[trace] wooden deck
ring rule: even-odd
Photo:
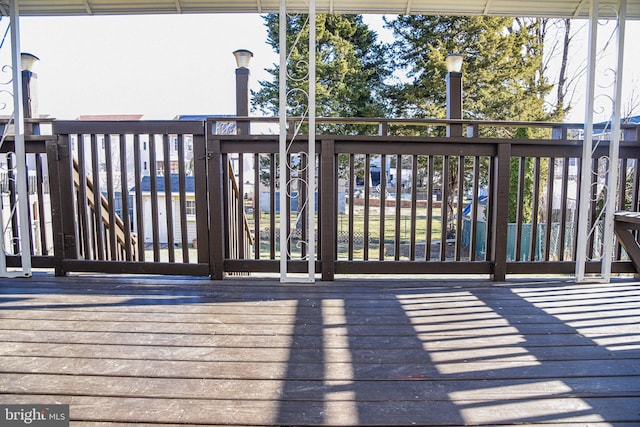
[[[609,285],[579,284],[567,281],[493,283],[481,281],[347,281],[309,285],[282,285],[269,280],[231,279],[219,283],[196,279],[116,277],[94,278],[37,276],[31,279],[0,280],[0,403],[69,403],[72,425],[173,424],[230,425],[590,425],[640,426],[640,282],[622,281]]]

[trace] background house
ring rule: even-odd
[[[178,174],[171,174],[171,206],[172,210],[174,241],[179,243],[182,237],[181,232],[181,227],[182,221],[186,221],[188,233],[188,241],[193,242],[196,237],[196,220],[195,185],[193,176],[185,176],[186,218],[181,218],[180,213],[179,178]],[[152,203],[156,203],[158,211],[158,218],[159,240],[160,244],[167,244],[168,240],[167,213],[165,184],[165,180],[164,176],[156,176],[156,181],[157,199],[152,199],[151,177],[147,175],[142,178],[140,185],[142,197],[143,216],[145,224],[151,224],[153,220],[152,214],[153,210]],[[136,224],[133,220],[134,231],[147,242],[153,242],[152,230],[152,226],[146,227],[142,231],[135,229]],[[130,190],[130,197],[134,196],[136,188],[135,187]],[[133,204],[133,217],[137,215],[135,208],[135,204]]]

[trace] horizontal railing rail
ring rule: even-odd
[[[581,139],[585,124],[579,123],[564,123],[540,121],[510,121],[488,120],[448,119],[424,118],[372,118],[362,117],[350,118],[328,117],[319,117],[315,119],[318,127],[317,134],[332,134],[326,131],[344,130],[357,131],[359,135],[392,135],[400,130],[408,128],[419,129],[444,130],[448,125],[459,126],[464,129],[463,136],[468,137],[476,137],[481,136],[481,130],[490,129],[510,129],[527,128],[540,130],[545,129],[551,131],[554,139]],[[227,116],[209,116],[209,120],[215,123],[226,124],[234,124],[238,122],[248,123],[253,126],[249,129],[257,129],[256,135],[265,133],[264,125],[279,125],[279,117]],[[626,140],[638,140],[639,132],[637,123],[621,123],[621,130]],[[607,122],[593,124],[595,136],[611,131],[611,124]],[[308,124],[308,118],[290,117],[287,121],[289,129],[294,129],[293,124]],[[222,126],[222,134],[228,134],[234,127]],[[532,136],[527,139],[540,139],[540,136]],[[339,125],[344,127],[332,128],[330,125]],[[215,134],[218,127],[214,124],[213,130]],[[278,128],[266,128],[278,132]],[[401,136],[407,136],[407,133],[400,133]]]

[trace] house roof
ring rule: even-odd
[[[88,121],[112,121],[135,120],[141,120],[144,114],[116,114],[114,115],[81,115],[77,117],[77,120]]]
[[[436,15],[486,15],[585,18],[589,17],[590,0],[400,0],[316,0],[316,12],[343,13],[419,14]],[[263,13],[279,12],[280,0],[85,0],[15,0],[19,2],[20,14],[25,16],[34,15],[44,16],[51,15],[137,14],[180,13]],[[599,0],[601,17],[615,17],[618,0]],[[308,12],[308,0],[286,0],[287,11],[294,12]],[[640,19],[640,0],[627,0],[627,19]]]
[[[171,180],[170,188],[172,193],[178,194],[179,190],[179,174],[171,174],[170,178]],[[186,175],[185,180],[185,193],[195,193],[194,177]],[[151,192],[151,176],[144,176],[141,181],[140,188],[141,192]],[[165,176],[156,176],[156,189],[160,194],[165,192]],[[131,192],[135,191],[135,187],[130,190]]]

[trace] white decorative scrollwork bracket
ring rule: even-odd
[[[626,12],[626,0],[621,0],[615,13],[617,17],[617,25],[613,31],[617,37],[616,68],[607,67],[601,75],[614,79],[607,84],[598,84],[598,91],[602,93],[596,94],[596,59],[604,54],[598,51],[599,0],[592,0],[590,12],[588,69],[587,74],[587,90],[585,96],[585,116],[583,150],[581,166],[581,179],[576,261],[576,282],[610,282],[613,255],[614,239],[613,225],[618,185],[619,146],[620,142],[622,77]],[[595,103],[603,99],[611,106],[612,112],[604,129],[594,129],[594,119],[607,109]],[[609,154],[593,162],[593,154],[603,140],[609,140]],[[587,263],[599,260],[600,271],[587,273]],[[608,41],[603,49],[605,53],[609,45]]]
[[[300,40],[302,33],[298,34],[292,46],[287,46],[287,28],[289,17],[287,13],[286,0],[280,0],[280,26],[279,30],[280,58],[279,89],[279,117],[280,131],[279,148],[280,234],[280,274],[281,282],[298,282],[307,283],[315,281],[316,238],[315,201],[316,181],[315,124],[316,110],[315,106],[316,92],[315,86],[316,76],[316,23],[315,0],[309,2],[308,19],[299,32],[308,31],[309,47],[309,59],[305,62],[290,63],[291,55]],[[297,117],[289,117],[289,99],[300,99],[300,93],[308,102]],[[300,259],[306,261],[307,273],[291,273],[290,262],[298,254]],[[305,122],[308,123],[308,142],[306,150],[296,149],[298,139]],[[301,80],[308,80],[308,91],[292,85],[292,89],[287,89],[287,82],[300,83]],[[290,202],[297,200],[297,216],[294,222]],[[297,70],[306,69],[302,76],[289,72],[290,69]]]

